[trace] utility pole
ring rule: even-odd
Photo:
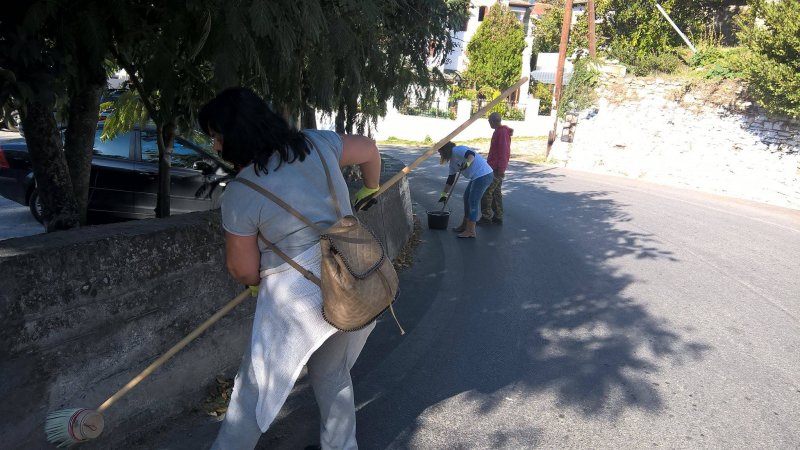
[[[573,0],[566,0],[563,18],[559,49],[559,54],[557,68],[554,81],[555,85],[553,100],[553,109],[557,110],[562,90],[562,84],[564,72],[564,68],[572,19],[572,14]],[[558,116],[556,111],[553,127],[548,136],[548,140],[545,158],[548,158],[557,133]]]
[[[561,94],[564,68],[572,19],[572,14],[573,0],[566,0],[562,24],[562,29],[560,39],[558,63],[556,72],[555,83],[555,92],[554,99],[557,106]]]
[[[596,57],[596,45],[595,22],[595,0],[588,0],[587,10],[588,32],[588,37],[589,55],[592,59]]]

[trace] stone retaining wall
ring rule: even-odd
[[[581,114],[572,145],[556,141],[553,156],[564,161],[568,167],[614,174],[707,191],[800,209],[800,120],[783,117],[769,117],[746,98],[743,86],[733,81],[714,82],[625,77],[621,78],[605,78],[599,89],[597,107]]]
[[[0,440],[5,448],[49,448],[45,441],[44,424],[47,413],[60,409],[82,407],[93,409],[243,289],[229,277],[225,267],[223,237],[218,211],[100,226],[0,241],[0,370],[0,395],[8,412],[0,427]],[[201,405],[216,374],[233,375],[248,341],[255,303],[247,300],[105,412],[106,428],[100,439],[82,446],[87,449],[124,448],[124,444],[179,415]],[[384,241],[391,258],[395,258],[413,230],[410,196],[406,179],[385,193],[378,204],[358,216]],[[384,159],[383,182],[404,167],[397,161]]]

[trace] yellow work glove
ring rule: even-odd
[[[257,285],[249,285],[248,288],[252,297],[258,297],[259,291],[259,286]]]
[[[468,169],[472,162],[472,161],[467,159],[461,164],[459,169],[462,171]]]
[[[373,198],[375,193],[379,191],[380,187],[370,188],[363,186],[355,195],[355,202],[354,207],[356,211],[361,210],[366,210],[373,205],[378,202]]]

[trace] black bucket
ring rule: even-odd
[[[437,211],[427,211],[428,225],[429,229],[447,229],[450,213],[451,212],[439,210]]]

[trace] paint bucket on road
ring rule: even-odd
[[[427,211],[428,225],[429,229],[447,229],[450,215],[450,211],[439,210],[439,211]]]
[[[459,170],[456,175],[450,192],[443,204],[441,210],[435,211],[427,211],[428,225],[429,229],[447,229],[450,213],[450,211],[444,211],[452,194],[462,172]]]

